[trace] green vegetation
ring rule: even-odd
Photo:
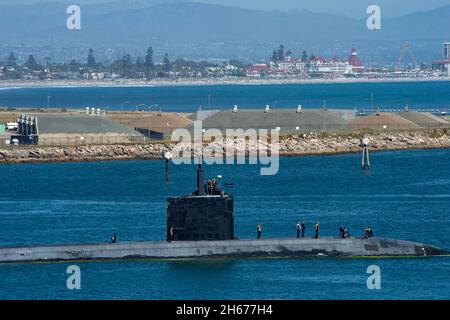
[[[220,77],[227,76],[233,76],[240,77],[245,76],[245,69],[248,65],[242,63],[236,60],[232,60],[221,63],[213,63],[206,61],[191,61],[183,59],[179,59],[171,61],[168,53],[164,53],[160,63],[155,63],[153,46],[149,46],[144,55],[135,57],[126,54],[118,58],[108,65],[106,65],[96,60],[95,53],[93,49],[88,50],[85,62],[80,62],[73,59],[68,63],[52,63],[49,58],[44,58],[44,63],[40,64],[34,55],[30,54],[23,63],[18,62],[16,55],[12,52],[0,63],[0,80],[16,80],[20,79],[29,80],[57,79],[70,80],[93,79],[97,80],[106,79],[131,79],[174,78]],[[284,49],[279,52],[284,55]]]

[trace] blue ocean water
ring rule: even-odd
[[[81,269],[81,290],[68,290],[66,286],[68,263],[0,264],[0,299],[232,299],[450,299],[450,257],[375,259],[334,258],[319,257],[291,259],[225,259],[177,262],[173,261],[76,262]],[[294,237],[296,221],[305,220],[308,235],[312,235],[314,222],[320,222],[322,235],[337,235],[339,225],[346,224],[352,236],[361,236],[366,225],[371,225],[376,236],[418,241],[450,249],[450,150],[418,150],[412,151],[372,153],[373,170],[363,173],[360,169],[360,154],[347,155],[281,158],[279,174],[272,176],[259,176],[259,165],[220,165],[206,166],[206,176],[224,175],[224,182],[234,182],[236,234],[241,238],[255,237],[256,224],[262,224],[263,237]],[[195,167],[191,165],[171,166],[171,183],[164,183],[164,161],[114,161],[108,162],[2,165],[0,172],[0,246],[25,244],[84,243],[108,241],[112,233],[117,232],[119,241],[160,240],[165,238],[165,197],[192,192],[195,187]],[[381,290],[367,290],[367,268],[377,264],[381,270]]]
[[[357,83],[292,84],[276,85],[227,85],[193,86],[133,87],[117,87],[55,88],[21,88],[11,89],[5,88],[0,90],[0,107],[35,107],[46,108],[49,101],[50,107],[65,108],[73,108],[98,107],[106,109],[121,109],[124,102],[123,109],[135,110],[136,106],[141,104],[152,105],[157,104],[165,111],[190,112],[196,111],[200,106],[204,109],[217,109],[232,108],[233,104],[243,108],[261,108],[268,104],[276,108],[296,107],[299,103],[306,108],[319,108],[325,105],[329,108],[360,109],[369,109],[371,105],[371,94],[374,94],[374,107],[399,109],[408,104],[410,108],[449,108],[450,94],[450,81],[428,81],[426,82]]]

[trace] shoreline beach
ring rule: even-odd
[[[148,81],[142,80],[122,80],[118,81],[112,80],[55,80],[27,81],[23,80],[19,81],[4,80],[0,82],[0,89],[42,88],[60,88],[105,87],[153,87],[176,86],[203,86],[226,85],[276,85],[299,84],[335,84],[358,83],[387,83],[410,82],[443,82],[450,81],[450,77],[432,77],[428,78],[380,78],[366,79],[345,78],[331,79],[250,79],[246,78],[206,79],[158,80],[152,80]]]

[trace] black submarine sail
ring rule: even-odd
[[[222,191],[218,185],[213,192],[207,192],[207,188],[205,184],[204,171],[200,160],[197,170],[197,188],[192,194],[176,197],[167,198],[167,240],[182,241],[215,240],[230,240],[234,239],[234,211],[233,196]],[[173,227],[173,234],[169,231]]]

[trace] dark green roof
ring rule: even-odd
[[[400,116],[421,126],[428,127],[440,126],[444,126],[449,124],[449,122],[444,119],[427,112],[406,111],[408,112],[403,112],[399,114]]]
[[[301,113],[297,113],[297,109],[281,109],[271,110],[268,112],[264,112],[264,109],[241,109],[236,112],[229,110],[221,111],[203,120],[202,125],[205,129],[211,128],[224,129],[228,128],[232,129],[265,128],[272,128],[279,127],[283,131],[298,127],[303,130],[313,130],[311,131],[321,130],[324,126],[328,129],[334,126],[339,127],[347,125],[348,122],[333,111],[320,109],[303,109]]]
[[[138,134],[136,131],[126,126],[116,123],[105,117],[101,116],[75,115],[43,114],[36,114],[34,115],[37,119],[38,134],[94,134],[105,133],[128,134]]]

